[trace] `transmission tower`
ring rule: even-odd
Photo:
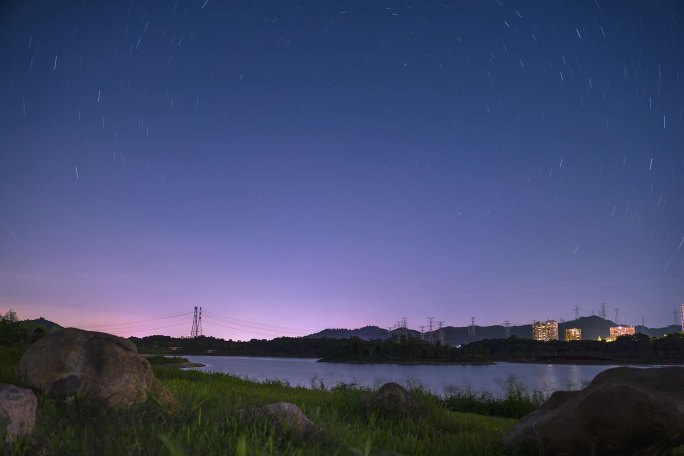
[[[578,320],[579,318],[579,310],[580,310],[579,306],[575,306],[574,311],[575,309],[575,320]]]
[[[401,326],[402,337],[404,341],[408,340],[407,318],[408,317],[402,317]]]
[[[472,342],[475,336],[475,317],[471,317],[471,323],[468,329],[468,335],[471,342]]]
[[[614,322],[617,324],[619,324],[618,319],[618,313],[619,309],[617,308],[614,309],[615,314],[615,318]]]
[[[425,339],[425,334],[424,330],[425,326],[423,325],[421,325],[420,328],[420,339],[422,343]]]
[[[433,327],[433,323],[434,317],[427,317],[428,319],[428,329],[429,327],[428,337],[427,339],[430,344],[434,343]]]
[[[677,313],[676,309],[673,309],[673,325],[675,325],[675,327],[678,323]]]
[[[600,309],[599,315],[601,318],[606,319],[606,312],[605,303],[601,303],[601,311]]]
[[[510,322],[509,320],[505,320],[504,325],[505,336],[506,338],[510,337]]]
[[[194,311],[192,327],[191,332],[191,338],[195,338],[202,335],[202,308],[195,306]]]
[[[440,344],[444,346],[446,343],[444,332],[443,327],[444,329],[444,321],[439,321],[438,324],[438,335]]]

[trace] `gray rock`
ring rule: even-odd
[[[385,384],[366,401],[366,408],[384,415],[395,416],[409,416],[417,414],[420,410],[420,406],[413,396],[407,390],[397,383],[390,382]]]
[[[259,407],[243,410],[241,413],[241,417],[248,420],[261,419],[265,419],[276,432],[281,435],[287,435],[299,439],[309,439],[313,437],[317,437],[322,432],[320,428],[304,414],[298,406],[294,404],[285,402],[278,402]]]
[[[12,385],[0,384],[0,435],[4,435],[8,438],[19,437],[31,434],[35,425],[37,404],[37,399],[34,393],[29,389],[16,387]]]
[[[134,344],[127,340],[113,335],[68,328],[45,336],[33,344],[24,354],[19,362],[18,373],[21,379],[42,390],[45,394],[59,398],[67,398],[78,396],[90,398],[102,401],[109,406],[126,406],[145,401],[154,381],[153,371],[148,361],[139,355]]]
[[[595,454],[600,455],[663,454],[670,449],[684,444],[684,367],[651,368],[647,369],[620,367],[601,372],[585,390],[573,392],[560,391],[555,393],[537,410],[523,418],[504,438],[504,444],[510,446],[521,446],[533,452],[554,455]]]

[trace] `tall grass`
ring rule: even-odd
[[[388,418],[363,409],[364,399],[373,391],[350,385],[341,385],[331,388],[296,388],[280,382],[259,383],[223,374],[184,371],[162,366],[155,366],[155,375],[178,399],[178,407],[168,408],[152,400],[127,410],[102,408],[85,401],[58,402],[39,394],[38,419],[32,439],[17,439],[2,451],[9,454],[82,455],[378,455],[384,451],[410,455],[498,455],[504,452],[500,439],[516,421],[510,419],[481,416],[451,411],[446,408],[443,399],[419,389],[411,390],[424,411],[419,416],[412,418]],[[294,403],[324,431],[321,439],[303,440],[278,434],[264,421],[245,422],[238,419],[239,409],[283,400]],[[20,352],[0,347],[0,382],[17,383],[14,371]]]
[[[16,368],[22,355],[26,348],[26,346],[20,345],[14,345],[10,346],[0,346],[0,383],[18,384],[17,377]]]
[[[528,391],[523,383],[514,377],[509,377],[504,384],[504,395],[496,396],[488,392],[474,392],[470,389],[453,389],[444,397],[444,404],[448,410],[484,415],[519,419],[537,409],[549,396],[539,390]]]

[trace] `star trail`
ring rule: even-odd
[[[259,337],[250,332],[316,331],[326,327],[388,326],[403,315],[415,326],[431,314],[453,326],[466,326],[474,315],[479,324],[528,323],[535,319],[573,319],[576,305],[583,316],[597,313],[603,302],[627,323],[666,327],[684,299],[684,3],[677,1],[344,1],[146,0],[127,2],[9,0],[0,6],[0,307],[15,309],[23,319],[43,316],[63,324],[116,322],[136,335],[154,332],[154,327],[125,323],[168,314],[179,324],[159,330],[174,336],[189,332],[188,312],[197,305],[222,317],[204,333],[232,339]],[[249,325],[232,327],[227,315]]]

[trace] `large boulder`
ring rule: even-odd
[[[36,417],[37,399],[34,393],[29,389],[16,387],[12,385],[0,384],[0,437],[4,435],[7,439],[28,435],[32,433],[35,423]]]
[[[39,388],[46,394],[54,397],[63,398],[78,396],[100,400],[110,406],[126,406],[145,401],[154,383],[153,371],[148,361],[139,355],[134,344],[128,340],[109,334],[69,328],[45,336],[33,344],[23,355],[18,366],[18,374],[21,379]]]
[[[297,405],[285,402],[277,402],[258,407],[242,410],[240,414],[241,418],[246,420],[265,419],[274,430],[281,436],[289,436],[299,440],[307,440],[320,435],[322,431],[318,426],[305,415]]]
[[[385,384],[368,399],[365,405],[368,410],[377,412],[386,416],[410,416],[420,412],[420,406],[410,392],[397,383],[391,382]]]
[[[555,393],[537,410],[523,418],[504,438],[504,444],[526,448],[535,454],[562,455],[591,454],[601,455],[664,454],[669,449],[684,444],[684,367],[648,368],[648,369],[621,367],[607,370],[597,375],[586,389],[574,392],[560,391]]]

